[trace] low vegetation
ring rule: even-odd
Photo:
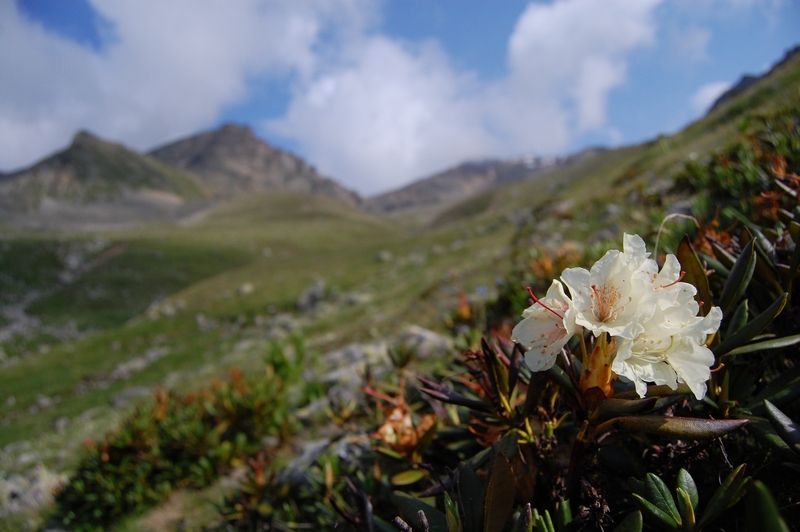
[[[800,97],[791,71],[761,86],[770,99],[746,91],[682,133],[643,145],[601,152],[560,170],[546,183],[520,183],[451,207],[427,228],[369,215],[337,202],[296,194],[254,199],[226,207],[187,227],[155,225],[91,238],[41,234],[6,237],[0,258],[4,306],[6,324],[31,327],[4,340],[0,372],[0,459],[5,485],[35,461],[69,476],[55,480],[55,500],[42,506],[0,516],[11,529],[49,525],[77,530],[146,529],[141,520],[172,493],[208,489],[222,478],[237,479],[202,524],[176,516],[161,526],[225,531],[302,529],[454,531],[681,530],[787,529],[800,520],[800,402],[798,275],[800,267]],[[683,290],[664,306],[693,308],[687,323],[703,323],[702,339],[691,346],[709,362],[689,371],[667,357],[631,347],[642,368],[665,363],[657,371],[636,373],[616,359],[628,338],[618,330],[594,329],[585,321],[554,344],[532,344],[549,351],[547,362],[518,342],[520,314],[566,319],[566,307],[547,291],[554,279],[570,280],[569,268],[590,268],[621,244],[622,233],[642,235],[657,269],[675,276],[657,288]],[[404,340],[400,331],[406,322],[424,325],[436,348]],[[684,340],[676,332],[660,355]]]

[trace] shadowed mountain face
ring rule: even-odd
[[[524,181],[542,178],[556,168],[591,157],[602,151],[602,148],[590,148],[570,157],[562,158],[547,158],[533,157],[514,160],[494,160],[479,162],[469,162],[412,183],[402,188],[365,200],[365,205],[368,210],[379,213],[385,213],[417,207],[444,206],[503,185]]]
[[[34,213],[52,209],[54,205],[74,209],[101,203],[134,201],[140,203],[176,205],[189,201],[204,200],[210,197],[200,180],[188,173],[128,149],[122,145],[101,140],[87,132],[77,133],[69,147],[24,170],[0,176],[0,210],[3,214]]]
[[[332,197],[353,205],[358,205],[361,200],[357,194],[318,174],[315,169],[299,158],[271,146],[255,136],[250,127],[228,124],[216,130],[193,136],[153,150],[150,154],[154,157],[182,169],[188,170],[200,177],[205,185],[217,199],[228,199],[249,194],[274,190],[284,190],[308,192]]]

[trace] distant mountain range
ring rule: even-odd
[[[363,201],[356,193],[320,175],[304,161],[257,138],[249,127],[227,124],[216,130],[195,135],[142,154],[115,143],[105,141],[85,131],[77,133],[67,148],[21,171],[0,175],[0,222],[14,226],[49,228],[102,228],[160,219],[175,220],[220,202],[271,191],[298,191],[331,197],[353,206],[359,206]]]
[[[592,148],[566,158],[528,158],[467,162],[395,190],[367,199],[323,176],[303,160],[260,139],[247,126],[227,124],[215,130],[202,133],[159,147],[146,154],[139,153],[119,144],[102,140],[85,131],[77,133],[69,147],[21,171],[0,175],[0,223],[26,227],[106,227],[159,219],[176,220],[222,202],[275,191],[295,191],[330,197],[349,205],[382,214],[417,208],[445,208],[469,197],[509,183],[545,178],[553,169],[578,162],[602,152],[604,148]],[[745,76],[739,83],[718,98],[709,112],[757,83],[762,77]],[[800,54],[800,47],[794,47],[770,72],[774,71]]]

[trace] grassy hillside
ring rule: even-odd
[[[768,77],[681,132],[638,145],[600,152],[557,169],[540,179],[495,189],[430,215],[421,224],[412,212],[381,218],[332,199],[300,193],[267,194],[231,203],[182,225],[154,224],[124,231],[95,234],[5,233],[0,244],[0,301],[4,306],[0,383],[0,469],[8,473],[28,471],[37,461],[56,471],[71,471],[86,438],[99,438],[157,386],[183,390],[197,389],[235,365],[257,375],[270,355],[270,344],[300,335],[307,349],[316,356],[355,341],[373,341],[393,335],[410,323],[445,332],[453,325],[451,317],[464,297],[475,306],[497,294],[498,282],[513,268],[530,262],[539,249],[573,240],[588,255],[601,253],[612,242],[618,247],[622,232],[637,232],[651,240],[665,214],[688,194],[674,188],[674,176],[688,160],[704,161],[738,136],[750,116],[780,107],[800,108],[800,57],[796,57]],[[297,309],[298,297],[319,279],[324,281],[324,304],[307,311]],[[9,517],[14,526],[38,516]],[[149,525],[133,521],[124,526],[145,530]]]

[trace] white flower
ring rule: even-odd
[[[597,336],[605,332],[612,336],[633,339],[644,331],[643,323],[652,317],[658,297],[654,289],[654,285],[658,270],[657,264],[646,254],[644,241],[638,235],[625,235],[623,251],[611,250],[592,266],[591,271],[580,268],[570,268],[564,271],[561,277],[569,289],[576,315],[576,323],[589,329]]]
[[[679,382],[686,383],[699,401],[705,395],[711,367],[715,360],[713,353],[704,345],[707,337],[718,329],[722,318],[722,311],[717,307],[713,307],[705,318],[696,316],[698,307],[693,298],[685,299],[693,291],[680,286],[679,295],[673,300],[680,304],[661,308],[661,302],[667,302],[667,298],[659,299],[659,307],[645,326],[644,332],[632,340],[627,339],[620,342],[611,370],[632,380],[640,397],[645,397],[648,382],[668,386],[674,390]],[[692,286],[686,283],[676,284]]]
[[[525,362],[532,371],[544,371],[553,366],[561,349],[575,332],[577,328],[570,300],[566,295],[563,286],[558,280],[554,280],[545,296],[523,312],[523,319],[512,331],[511,339],[529,348],[525,355]]]

